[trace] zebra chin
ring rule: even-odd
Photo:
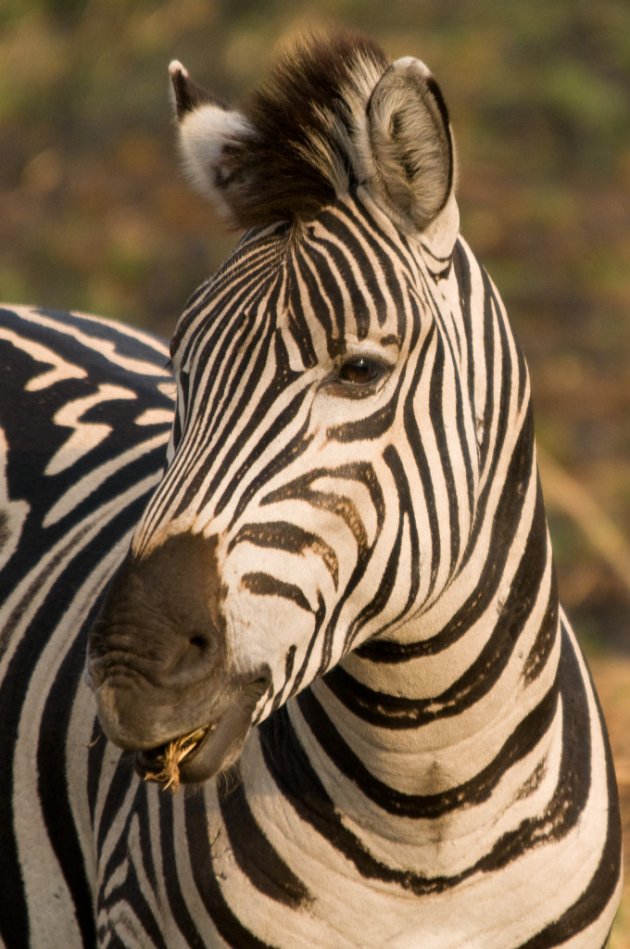
[[[270,678],[265,669],[251,682],[220,690],[220,700],[209,703],[206,709],[196,704],[194,708],[151,707],[138,691],[132,700],[129,690],[122,691],[106,683],[95,690],[99,720],[107,738],[125,751],[135,752],[135,769],[141,777],[169,785],[169,769],[177,771],[177,783],[192,783],[204,781],[232,766],[238,759],[250,730],[257,705],[269,686]]]

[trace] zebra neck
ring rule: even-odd
[[[505,555],[500,565],[484,558],[485,570],[473,555],[447,594],[448,616],[443,603],[416,620],[415,638],[406,629],[404,640],[375,641],[347,657],[339,666],[291,701],[277,726],[293,751],[274,765],[291,785],[310,773],[310,785],[351,823],[381,837],[410,843],[409,818],[415,819],[422,844],[433,850],[433,833],[443,842],[471,832],[471,827],[498,823],[506,809],[505,795],[494,791],[501,782],[510,788],[510,807],[533,797],[561,746],[562,716],[558,700],[557,671],[561,643],[558,601],[542,497],[534,470],[523,500],[515,531],[503,547]],[[481,530],[477,539],[482,548],[487,544]],[[490,542],[496,531],[489,523]]]

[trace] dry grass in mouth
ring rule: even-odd
[[[155,758],[158,769],[153,771],[147,771],[143,776],[144,780],[153,781],[161,785],[164,790],[170,790],[173,794],[179,789],[180,783],[179,771],[181,762],[197,747],[208,730],[207,728],[200,728],[188,734],[173,740],[166,744],[161,752]]]

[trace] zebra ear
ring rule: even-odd
[[[459,223],[454,197],[455,161],[454,148],[447,109],[440,90],[427,67],[418,59],[406,57],[394,62],[383,75],[372,92],[367,108],[367,128],[372,168],[368,186],[375,199],[399,220],[418,231],[431,230],[454,242]]]
[[[249,123],[240,112],[228,108],[192,82],[186,69],[176,60],[168,66],[172,85],[174,107],[179,129],[179,143],[185,169],[194,187],[213,202],[216,207],[224,216],[232,217],[230,194],[238,190],[242,183],[230,160],[230,147],[236,139],[251,130]]]

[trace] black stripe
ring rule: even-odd
[[[596,693],[594,693],[598,709],[598,721],[605,747],[607,779],[608,819],[606,839],[598,866],[584,891],[562,916],[522,945],[519,949],[552,949],[586,928],[599,918],[609,904],[622,872],[621,857],[622,830],[617,787],[613,761],[602,712]],[[578,677],[582,686],[581,673],[574,660],[573,665],[573,675]],[[576,723],[570,722],[564,733],[574,730]],[[568,720],[571,710],[567,708],[565,712]],[[584,755],[584,762],[590,760]],[[573,739],[574,746],[578,743]]]
[[[199,333],[197,347],[191,346],[185,364],[191,367],[194,396],[188,408],[186,426],[194,436],[202,432],[206,440],[210,441],[225,423],[230,414],[234,414],[234,389],[243,381],[255,353],[260,366],[261,355],[258,351],[262,346],[264,353],[263,363],[266,361],[273,332],[267,320],[258,320],[258,300],[247,299],[246,303],[229,321],[223,313],[220,323],[223,337],[219,345],[215,334],[210,335]],[[200,387],[199,380],[210,365],[212,369],[204,387]],[[196,440],[193,436],[193,449]]]
[[[226,416],[241,419],[246,409],[251,410],[253,397],[264,369],[268,363],[273,334],[271,327],[263,321],[256,327],[251,317],[242,323],[240,337],[226,336],[225,344],[229,344],[232,359],[224,360],[221,379],[223,385],[220,405],[215,404],[209,417],[206,406],[210,396],[210,386],[206,389],[202,401],[195,400],[196,416],[191,419],[189,409],[186,414],[186,421],[180,450],[160,493],[160,506],[166,505],[172,496],[182,491],[182,497],[172,517],[176,517],[185,512],[207,477],[207,466],[201,462],[209,456],[213,439],[217,440],[217,430],[221,427],[223,437],[229,429],[226,424]],[[248,422],[239,439],[234,440],[208,486],[208,495],[214,495],[246,439],[260,427],[260,422],[272,401],[266,391],[262,404],[253,415],[247,414]],[[235,376],[232,387],[241,383],[243,378],[247,380],[237,402],[230,403],[231,392],[226,389],[227,379],[233,368],[233,348],[240,344],[239,372]],[[204,373],[204,363],[196,369],[196,373]],[[255,360],[247,376],[246,372],[255,354]],[[272,386],[273,396],[277,397],[277,391]],[[222,366],[218,357],[214,365]],[[203,445],[203,454],[199,451]]]
[[[441,694],[421,699],[397,696],[375,691],[354,678],[339,665],[326,676],[327,684],[336,696],[353,714],[380,727],[396,729],[412,729],[441,718],[460,714],[478,701],[489,692],[500,678],[512,654],[522,630],[535,604],[538,590],[545,569],[547,545],[547,530],[541,495],[539,491],[532,525],[526,547],[515,575],[508,596],[490,637],[477,658],[460,678]]]
[[[308,255],[311,259],[320,281],[317,281],[312,276],[308,285],[313,296],[321,298],[322,294],[317,287],[317,283],[321,286],[326,299],[326,306],[318,316],[322,324],[329,316],[330,322],[326,335],[329,342],[345,338],[345,310],[343,296],[339,288],[337,274],[332,272],[327,254],[321,251],[315,244],[317,238],[312,232],[310,225],[307,231],[309,237],[308,250]],[[306,278],[307,265],[302,272]]]
[[[253,594],[261,596],[273,596],[288,600],[307,612],[312,612],[310,605],[299,586],[277,579],[269,574],[262,572],[251,572],[243,575],[241,579],[241,586]]]
[[[431,560],[428,592],[429,596],[434,588],[440,561],[441,545],[433,477],[424,446],[419,420],[416,415],[413,401],[410,397],[404,404],[404,423],[405,433],[422,485],[422,496],[426,508],[429,525],[429,533],[431,540]],[[426,369],[425,363],[429,349],[438,343],[438,336],[435,326],[431,325],[428,329],[415,365],[411,391],[415,392],[421,376]]]
[[[318,598],[318,606],[314,616],[314,627],[303,658],[302,663],[296,675],[289,694],[292,695],[299,691],[307,671],[310,660],[316,645],[319,644],[322,629],[326,613],[326,605],[320,592]],[[280,705],[280,695],[277,695],[274,701],[272,710],[275,711]]]
[[[310,333],[308,326],[310,320],[316,319],[324,329],[327,340],[331,340],[335,335],[333,323],[333,306],[331,301],[324,295],[322,287],[313,272],[308,261],[303,253],[294,253],[291,257],[291,264],[300,276],[294,278],[294,286],[289,305],[293,314],[296,327],[302,333]],[[303,296],[306,292],[306,307],[303,303]],[[290,280],[291,274],[289,269],[287,280]],[[313,351],[314,363],[317,357]]]
[[[388,445],[384,452],[384,459],[391,471],[397,488],[398,500],[398,529],[383,574],[373,598],[361,611],[353,622],[346,636],[345,651],[351,648],[362,628],[372,619],[377,616],[384,610],[394,588],[398,572],[405,520],[407,524],[410,545],[409,558],[411,576],[409,593],[405,604],[394,617],[390,617],[386,624],[379,630],[379,634],[399,621],[416,601],[420,583],[420,562],[419,541],[416,523],[413,517],[412,502],[409,486],[401,460],[393,445]],[[390,508],[394,499],[390,498]]]
[[[487,273],[482,268],[481,273],[484,290],[484,346],[488,384],[484,425],[485,437],[480,450],[480,460],[482,470],[496,471],[498,464],[498,460],[504,449],[509,425],[513,420],[510,404],[514,384],[513,371],[507,328],[501,314],[501,308]],[[488,496],[493,484],[493,478],[489,476],[485,488],[477,499],[476,522],[480,527],[484,520]],[[501,356],[501,369],[499,373],[498,399],[495,401],[492,383],[497,376],[493,370],[495,350],[498,346]],[[497,423],[492,458],[488,457],[490,446],[489,436],[494,418]],[[527,414],[532,415],[531,405]]]
[[[271,237],[249,241],[246,234],[235,250],[214,275],[207,280],[195,291],[187,302],[172,339],[171,346],[171,354],[178,350],[184,338],[199,329],[194,324],[199,323],[203,331],[207,331],[208,325],[207,312],[217,298],[229,284],[229,296],[224,296],[232,306],[238,301],[241,288],[247,291],[251,284],[262,285],[264,276],[269,269],[270,263],[278,259],[278,241]]]
[[[120,883],[113,888],[101,887],[98,892],[97,915],[116,916],[115,908],[119,903],[128,904],[137,916],[148,935],[152,945],[158,949],[169,949],[163,937],[161,921],[154,916],[142,883],[138,879],[129,839],[133,827],[137,824],[139,831],[139,842],[142,858],[142,865],[153,888],[153,897],[159,908],[159,901],[156,889],[155,872],[151,851],[151,835],[149,823],[146,787],[138,782],[135,797],[129,809],[125,825],[119,836],[103,870],[103,880],[111,880],[119,877]],[[104,941],[103,926],[98,927],[99,941]],[[121,866],[125,869],[125,873],[120,873]]]
[[[459,552],[460,540],[458,514],[458,501],[455,489],[450,456],[446,435],[446,427],[444,417],[444,372],[446,361],[442,334],[438,334],[439,344],[436,348],[436,354],[432,372],[429,393],[429,416],[440,459],[440,465],[444,480],[448,503],[451,565]],[[465,441],[461,446],[466,453]],[[436,474],[434,470],[432,475],[435,480]]]
[[[344,777],[357,786],[364,795],[388,813],[410,819],[438,819],[451,812],[487,801],[506,772],[535,748],[548,729],[556,713],[558,702],[558,691],[555,684],[536,707],[520,722],[489,764],[469,780],[446,791],[427,795],[404,793],[386,784],[374,776],[367,766],[344,740],[311,690],[305,690],[296,700],[305,719],[318,743]]]
[[[260,725],[262,751],[269,771],[283,796],[303,821],[312,827],[354,865],[363,878],[396,884],[403,890],[412,892],[417,896],[443,892],[474,873],[475,868],[450,878],[445,876],[429,878],[398,867],[391,867],[376,859],[343,823],[342,818],[311,765],[293,729],[285,706]]]
[[[465,469],[469,510],[473,512],[475,507],[474,488],[473,459],[478,460],[477,443],[469,444],[465,423],[465,404],[471,405],[471,397],[468,391],[464,391],[467,382],[461,373],[462,351],[462,341],[459,337],[457,325],[452,322],[452,318],[449,313],[446,318],[436,309],[433,317],[443,330],[441,336],[444,348],[450,353],[450,361],[454,371],[453,381],[455,400],[455,417],[458,437],[461,448],[461,455]],[[455,534],[452,538],[451,559],[453,567],[459,556],[460,548],[459,528],[457,521],[457,505],[454,514],[457,527]],[[449,484],[453,483],[450,457],[443,460],[443,469],[449,473]],[[436,415],[436,429],[439,425],[439,420],[443,415],[443,410],[441,415]],[[453,344],[453,337],[457,343],[457,352]],[[451,492],[455,498],[454,485]],[[468,359],[468,365],[473,360]],[[473,425],[475,416],[473,411]]]
[[[347,217],[361,234],[360,240],[369,246],[371,252],[378,262],[377,268],[373,269],[366,259],[364,275],[376,299],[381,299],[380,284],[384,281],[390,298],[399,309],[397,315],[401,337],[406,333],[406,308],[402,303],[404,292],[409,290],[413,283],[410,265],[411,257],[406,259],[397,246],[394,254],[392,250],[395,246],[368,211],[355,191],[356,211],[352,206],[340,205],[336,210],[340,218]],[[377,308],[377,317],[381,326],[391,316],[386,305]],[[403,237],[402,246],[409,250]],[[396,263],[402,273],[397,272]],[[362,257],[359,249],[356,253]]]
[[[490,554],[482,572],[477,586],[441,632],[426,640],[404,644],[384,639],[369,642],[359,647],[358,653],[361,657],[374,661],[396,663],[423,656],[436,654],[457,642],[484,613],[495,596],[505,568],[506,558],[511,548],[520,521],[528,483],[533,474],[533,420],[530,412],[525,420],[514,449],[499,501],[493,518],[491,538],[488,547]],[[417,458],[421,447],[414,445],[414,452]],[[438,533],[435,525],[431,535]],[[542,504],[540,496],[537,503]]]
[[[314,436],[308,433],[309,419],[307,418],[293,437],[287,442],[279,446],[276,455],[262,470],[259,475],[242,493],[229,526],[230,531],[241,516],[253,497],[273,479],[278,472],[286,468],[308,449]],[[307,394],[307,390],[302,390],[280,414],[276,420],[273,427],[258,444],[253,447],[249,457],[250,464],[254,462],[259,452],[263,451],[297,416],[300,408]],[[225,505],[230,499],[230,490],[234,491],[234,484],[226,488],[222,499]],[[261,506],[267,503],[270,495],[265,495],[259,502]],[[218,505],[215,509],[215,514],[219,513]]]
[[[344,653],[350,650],[354,642],[364,626],[381,613],[387,605],[396,581],[399,564],[404,523],[403,516],[399,514],[399,523],[395,539],[387,559],[381,579],[376,585],[376,593],[354,619],[345,636]],[[409,602],[409,597],[406,606],[391,622],[395,622],[404,612]]]
[[[209,840],[207,818],[203,798],[195,795],[186,795],[185,806],[186,834],[193,876],[199,896],[208,913],[221,936],[231,946],[240,949],[270,949],[268,944],[259,939],[244,926],[234,914],[223,896],[218,876],[213,867],[212,854],[212,845]],[[204,934],[208,944],[210,934]]]
[[[224,489],[214,506],[215,516],[219,515],[233,496],[235,490],[249,470],[272,443],[279,440],[291,423],[296,419],[308,393],[304,388],[294,396],[289,404],[284,408],[260,438],[261,420],[251,419],[226,457],[226,463],[220,467],[227,469],[227,465],[248,440],[252,439],[252,445],[249,453]],[[246,488],[240,499],[230,526],[238,519],[255,493],[263,486],[280,470],[306,450],[312,439],[312,435],[305,436],[308,426],[308,418],[296,434],[288,443],[280,444],[276,457],[266,465],[254,482]],[[260,417],[264,416],[266,405],[261,402],[258,407]],[[212,498],[212,486],[207,495]],[[258,433],[258,438],[253,438]]]
[[[344,246],[344,251],[349,259],[349,265],[353,270],[358,268],[368,293],[372,300],[379,325],[382,325],[390,314],[392,306],[395,312],[402,307],[400,288],[396,280],[391,261],[380,252],[374,255],[377,259],[377,270],[365,251],[366,243],[373,252],[374,241],[365,240],[369,232],[365,225],[365,221],[358,215],[352,213],[349,207],[341,205],[335,209],[335,213],[324,212],[320,220],[330,233],[335,235]],[[381,287],[384,282],[393,298],[391,304],[386,298]],[[353,224],[356,231],[350,227],[349,222]],[[359,299],[357,286],[357,298]]]
[[[42,722],[37,749],[37,775],[38,793],[50,845],[55,854],[74,903],[76,919],[85,945],[93,945],[95,937],[93,895],[80,843],[80,834],[75,822],[69,798],[67,748],[66,739],[77,688],[80,684],[85,655],[84,640],[75,640],[58,671],[54,684],[47,696],[42,715]],[[54,730],[45,724],[54,722]]]
[[[456,875],[429,877],[388,865],[377,860],[342,822],[341,817],[317,776],[294,731],[285,706],[260,726],[262,748],[267,766],[282,793],[301,818],[309,824],[351,861],[364,878],[391,882],[418,895],[427,895],[444,892],[478,873],[497,872],[529,850],[559,840],[573,829],[579,820],[588,796],[590,781],[590,726],[586,696],[578,665],[567,637],[564,633],[558,676],[558,683],[563,703],[563,750],[558,781],[552,799],[541,816],[524,819],[516,829],[503,835],[488,854]]]
[[[297,649],[297,645],[291,645],[287,651],[285,658],[284,683],[277,691],[274,697],[271,709],[271,713],[277,708],[286,700],[295,665],[295,660]],[[316,613],[316,629],[320,629],[320,623]],[[258,722],[255,719],[255,724]]]
[[[228,546],[228,554],[240,543],[247,543],[264,548],[276,549],[301,556],[310,551],[320,557],[324,563],[333,580],[336,588],[338,584],[339,570],[338,558],[334,550],[326,542],[316,535],[288,522],[266,522],[259,524],[247,524],[240,528],[236,536],[232,538]]]
[[[182,845],[175,841],[175,820],[172,794],[160,793],[158,798],[159,806],[159,843],[162,854],[162,863],[165,870],[165,877],[163,881],[172,917],[186,941],[187,946],[191,949],[206,949],[207,944],[190,912],[183,893],[177,869],[177,847]],[[206,830],[207,847],[211,846]]]
[[[236,769],[234,784],[220,797],[219,805],[235,859],[242,872],[260,892],[277,902],[295,909],[313,900],[308,890],[301,880],[292,872],[273,847],[256,821],[248,802],[238,769]]]
[[[347,247],[340,248],[332,239],[318,232],[310,235],[309,251],[320,260],[319,272],[327,296],[335,298],[336,302],[334,309],[339,339],[344,339],[345,335],[346,314],[347,304],[344,305],[343,297],[337,289],[340,282],[344,285],[350,300],[354,303],[351,314],[356,323],[358,339],[364,339],[369,329],[369,319],[363,303],[364,295],[359,288],[355,274],[355,259],[349,256]],[[334,229],[327,227],[326,234],[334,234]],[[333,228],[337,223],[336,218],[332,216]],[[331,217],[325,213],[321,217]],[[323,253],[318,249],[323,247]]]
[[[396,238],[392,236],[393,230],[385,229],[380,220],[374,216],[371,209],[361,198],[361,189],[353,189],[352,194],[357,211],[357,219],[365,221],[364,237],[372,242],[372,248],[379,256],[384,271],[392,273],[392,260],[398,260],[405,272],[415,274],[417,270],[417,251],[411,248],[408,238],[401,231],[396,231]]]
[[[134,777],[134,768],[133,759],[130,754],[125,754],[120,758],[115,771],[108,785],[102,809],[100,823],[96,824],[94,829],[96,852],[102,855],[107,836],[117,819],[126,794]]]
[[[453,249],[453,263],[456,281],[459,291],[459,303],[462,315],[462,322],[465,334],[465,350],[468,355],[467,381],[468,391],[468,402],[472,409],[473,422],[476,426],[479,407],[475,401],[475,378],[476,368],[473,356],[473,317],[471,309],[472,283],[470,260],[459,237]]]
[[[551,570],[552,576],[548,604],[535,641],[528,655],[523,668],[523,681],[528,684],[534,681],[545,666],[556,640],[558,624],[559,604],[555,571],[552,563]]]

